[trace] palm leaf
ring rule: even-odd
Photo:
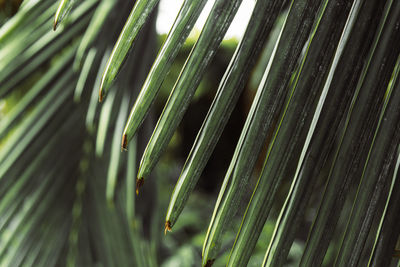
[[[187,57],[182,51],[189,46],[185,43],[207,1],[187,0],[183,2],[170,31],[156,57],[155,19],[158,0],[101,0],[77,1],[25,0],[15,15],[4,22],[0,28],[0,266],[142,266],[210,265],[314,266],[349,265],[394,266],[400,209],[398,177],[400,131],[399,114],[400,3],[396,1],[326,0],[256,1],[245,32],[226,68],[215,95],[170,198],[169,185],[175,172],[170,161],[160,160],[181,123],[192,120],[188,111],[211,66],[223,39],[242,1],[216,0],[198,39]],[[239,102],[250,78],[257,88],[239,138],[227,169],[212,214],[205,203],[211,202],[195,190],[225,128]],[[152,122],[153,104],[163,102],[160,92],[170,94],[156,126]],[[173,86],[168,85],[176,69],[176,59],[183,59],[184,65]],[[162,239],[163,215],[166,209],[165,230],[175,229],[172,234]],[[149,179],[139,198],[134,195],[145,179]],[[265,162],[260,174],[257,169],[257,162]],[[206,232],[207,215],[212,219]],[[241,210],[247,206],[240,223]],[[120,142],[128,152],[121,152]],[[280,30],[276,41],[273,32]],[[279,24],[279,18],[284,18],[283,26]],[[271,56],[263,57],[272,49]]]

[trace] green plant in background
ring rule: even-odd
[[[375,0],[257,0],[246,30],[219,82],[214,81],[216,93],[172,192],[168,190],[175,165],[169,161],[159,161],[181,124],[191,120],[186,114],[203,77],[214,62],[219,46],[242,1],[238,0],[215,0],[206,22],[173,85],[167,82],[176,71],[176,60],[207,1],[184,0],[174,23],[156,56],[157,40],[154,29],[158,0],[138,0],[135,4],[122,0],[95,0],[77,1],[25,0],[15,15],[4,22],[0,30],[0,95],[1,99],[0,149],[0,266],[7,266],[229,266],[332,266],[397,266],[396,245],[400,232],[400,180],[398,171],[400,147],[400,2]],[[227,169],[215,204],[194,190],[252,73],[257,88],[245,121]],[[154,128],[151,118],[145,120],[160,90],[170,95]],[[255,171],[259,158],[264,161],[261,173]],[[162,238],[163,216],[166,230],[174,232]]]

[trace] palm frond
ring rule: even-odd
[[[399,238],[399,207],[400,81],[400,1],[326,0],[256,1],[244,34],[225,68],[216,93],[181,171],[176,172],[163,161],[159,162],[182,122],[191,120],[188,111],[200,84],[213,64],[223,39],[243,1],[215,0],[206,21],[173,86],[167,83],[189,36],[208,1],[184,0],[169,33],[156,56],[157,42],[155,28],[158,0],[94,0],[82,1],[24,0],[17,13],[2,24],[0,34],[0,266],[171,266],[184,265],[271,266],[396,266],[396,243]],[[229,144],[234,149],[215,203],[207,213],[210,200],[198,196],[195,189],[223,133],[232,117],[250,78],[257,82],[255,96],[249,102],[250,109],[236,144]],[[153,106],[160,98],[159,91],[169,94],[160,116],[156,125],[152,122]],[[180,174],[171,196],[169,190],[171,173]],[[163,224],[171,234],[162,239]],[[135,195],[147,179],[139,198]],[[263,162],[261,172],[257,170],[258,162]],[[189,224],[196,231],[184,231]],[[206,231],[206,219],[211,220]]]

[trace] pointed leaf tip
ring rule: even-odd
[[[107,82],[106,83],[106,78],[107,66],[106,69],[105,69],[102,77],[101,80],[99,91],[99,102],[102,102],[104,98],[108,91],[108,86],[109,86]]]
[[[126,151],[127,151],[127,147],[128,143],[127,135],[125,133],[122,138],[121,150]]]
[[[164,233],[166,236],[167,232],[171,232],[172,228],[171,226],[171,222],[170,221],[166,221],[165,224],[165,229]]]
[[[100,88],[99,93],[99,102],[102,102],[104,97],[102,90],[102,88]]]
[[[142,178],[138,178],[136,181],[136,192],[137,196],[139,194],[139,190],[142,185],[143,187],[144,181],[144,179]]]

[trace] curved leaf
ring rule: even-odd
[[[220,247],[222,235],[228,224],[232,219],[238,209],[239,204],[243,193],[243,188],[246,184],[250,176],[267,134],[280,113],[284,102],[288,92],[287,88],[294,72],[297,61],[302,49],[308,38],[315,15],[320,3],[320,0],[312,1],[306,1],[293,1],[279,39],[275,47],[273,55],[270,60],[262,81],[258,89],[249,114],[234,153],[234,155],[226,174],[218,198],[203,247],[203,266],[213,261],[216,257]]]
[[[201,78],[204,74],[208,65],[215,54],[242,0],[217,0],[214,5],[199,38],[191,52],[166,104],[154,130],[151,138],[142,157],[139,169],[138,176],[139,184],[148,176],[155,166],[167,146],[183,116],[200,82]]]
[[[276,1],[257,1],[252,15],[249,22],[242,40],[238,45],[224,76],[219,85],[217,93],[194,143],[190,153],[181,172],[179,179],[172,194],[166,217],[166,224],[171,228],[177,220],[196,184],[218,141],[227,122],[237,102],[256,60],[260,55],[261,49],[269,34],[281,8],[281,0]]]
[[[169,33],[165,41],[156,58],[136,101],[131,111],[123,133],[123,142],[122,147],[126,150],[126,146],[142,123],[148,113],[151,106],[160,89],[161,85],[172,65],[172,64],[184,42],[191,31],[203,8],[206,3],[204,0],[185,0]]]
[[[102,78],[100,86],[99,95],[99,101],[102,101],[104,97],[108,91],[112,83],[116,77],[128,53],[132,46],[133,42],[147,20],[150,14],[158,2],[160,0],[138,0],[135,5],[131,12],[125,25],[119,37],[117,42],[112,51],[109,59],[106,65]]]

